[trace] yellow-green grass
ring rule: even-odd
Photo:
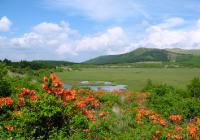
[[[200,69],[196,68],[176,68],[178,69],[172,68],[82,68],[82,70],[80,71],[71,71],[57,72],[56,75],[61,78],[61,82],[66,83],[64,84],[80,85],[79,81],[80,82],[83,81],[87,81],[92,82],[93,86],[96,81],[108,81],[113,83],[114,84],[120,84],[129,85],[126,87],[130,90],[134,90],[133,91],[141,89],[146,85],[147,81],[147,79],[151,79],[154,83],[161,83],[173,86],[177,88],[187,89],[186,88],[187,84],[195,77],[200,77]]]

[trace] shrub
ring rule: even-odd
[[[8,117],[4,116],[0,116],[2,118],[0,125],[0,130],[1,132],[5,131],[4,138],[12,137],[16,138],[18,137],[28,139],[32,138],[41,139],[47,139],[51,137],[70,137],[74,134],[79,133],[80,135],[83,133],[83,129],[88,129],[88,121],[90,120],[94,121],[96,119],[92,117],[88,118],[87,108],[98,108],[99,104],[98,100],[94,101],[93,95],[87,94],[83,98],[84,92],[83,90],[77,91],[73,90],[73,91],[66,89],[62,89],[63,83],[60,83],[60,79],[53,74],[51,74],[50,78],[44,77],[44,81],[45,81],[42,85],[44,89],[38,92],[24,88],[20,94],[15,94],[11,96],[13,97],[0,98],[0,111],[6,113]],[[80,97],[78,93],[82,93]]]
[[[195,77],[190,83],[191,84],[187,85],[187,89],[191,96],[194,97],[200,98],[200,81],[199,77]]]
[[[5,79],[5,75],[7,74],[7,70],[5,69],[5,65],[1,63],[0,64],[0,99],[2,97],[6,97],[10,95],[11,93],[11,89],[10,91],[11,88],[10,83],[8,83]]]

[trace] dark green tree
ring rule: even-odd
[[[2,97],[6,97],[10,95],[11,93],[11,89],[10,91],[11,87],[10,85],[4,78],[7,73],[7,69],[6,71],[5,64],[4,63],[0,63],[0,99]]]
[[[195,77],[190,83],[191,84],[187,85],[187,89],[191,96],[194,97],[200,98],[200,81],[199,77]]]

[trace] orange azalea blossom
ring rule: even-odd
[[[130,130],[133,132],[136,130],[132,129]]]
[[[169,117],[169,120],[171,120],[175,122],[179,122],[182,118],[182,116],[180,115],[173,115]]]
[[[107,117],[103,117],[103,120],[107,120],[109,118]]]
[[[161,132],[157,130],[156,133],[156,134],[161,135],[162,135],[162,132]]]
[[[25,106],[25,103],[24,98],[20,98],[20,100],[16,103],[20,106]]]
[[[153,115],[149,117],[149,119],[156,120],[158,119],[159,115],[157,114],[155,115]]]
[[[49,76],[52,78],[55,78],[56,77],[55,73],[53,73]]]
[[[100,113],[100,117],[102,117],[104,115],[104,111],[101,111]]]
[[[196,124],[200,124],[200,119],[196,117],[193,118],[196,119],[197,123],[196,121]]]
[[[127,111],[123,110],[122,109],[122,113],[125,113]]]
[[[145,123],[141,121],[137,121],[137,124],[143,124]]]
[[[91,131],[89,129],[85,129],[82,131],[86,132]]]
[[[45,75],[43,78],[44,81],[48,81],[48,79]]]
[[[6,105],[9,105],[10,107],[13,107],[12,102],[13,102],[13,99],[9,97],[6,97],[6,98],[0,98],[0,108],[2,108],[2,106],[6,106]],[[1,105],[3,105],[1,106]]]
[[[136,116],[138,119],[141,119],[142,115],[141,113],[137,113]]]
[[[165,134],[166,137],[170,136],[170,133],[169,132]]]
[[[178,132],[181,130],[185,130],[183,128],[178,125],[178,127],[177,125],[174,129]]]
[[[7,129],[12,131],[13,129],[14,131],[13,127],[12,127],[8,125],[7,124]]]
[[[172,135],[171,138],[181,139],[183,138],[179,135]]]
[[[15,114],[20,114],[22,112],[20,111],[15,111]]]
[[[30,90],[30,89],[23,88],[22,93],[21,91],[21,96],[24,97],[24,96],[29,94]]]
[[[94,122],[95,120],[95,119],[92,113],[87,115],[90,121]]]
[[[148,115],[153,113],[153,111],[151,110],[146,110],[148,111],[144,111],[144,116],[148,116]]]
[[[160,139],[156,136],[153,136],[153,138],[154,140],[158,140]]]
[[[187,126],[187,131],[189,132],[191,136],[195,137],[200,138],[200,134],[199,127],[194,125],[195,124],[189,124],[188,128]]]
[[[163,125],[166,125],[168,123],[164,120],[160,119],[158,119],[159,123]]]

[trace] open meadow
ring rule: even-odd
[[[107,81],[111,82],[115,84],[120,84],[129,85],[126,87],[130,90],[139,90],[143,88],[146,84],[148,79],[152,80],[153,83],[160,83],[165,84],[176,87],[177,88],[186,89],[187,84],[195,77],[199,77],[200,75],[200,70],[197,68],[176,68],[178,69],[172,68],[82,68],[81,71],[71,71],[57,72],[56,75],[62,79],[60,80],[66,84],[77,85],[81,84],[78,82],[85,81],[93,82],[98,81]]]

